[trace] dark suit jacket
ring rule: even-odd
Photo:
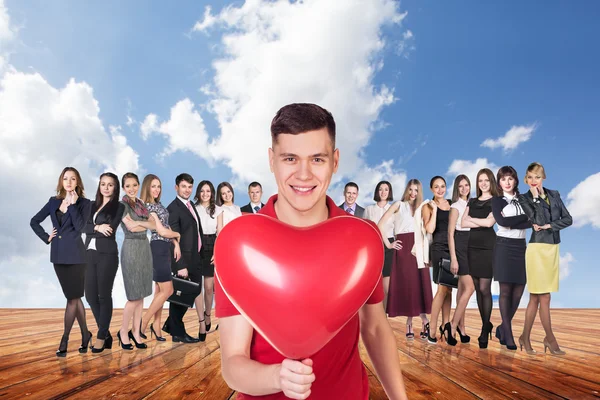
[[[543,188],[548,197],[550,204],[546,203],[546,201],[538,197],[538,201],[534,201],[533,196],[529,191],[519,196],[519,203],[533,224],[541,225],[550,224],[552,229],[541,230],[537,233],[534,229],[530,239],[530,243],[560,244],[560,230],[572,225],[572,218],[561,199],[559,192]]]
[[[172,257],[172,271],[176,273],[178,271],[186,268],[189,269],[199,268],[201,254],[198,251],[198,236],[203,234],[199,216],[194,206],[192,208],[196,216],[198,223],[187,207],[177,197],[168,205],[167,209],[169,212],[169,225],[172,230],[180,233],[181,237],[179,244],[181,252],[181,257],[178,262]]]
[[[248,204],[244,206],[240,209],[242,213],[254,213],[254,211],[251,205],[251,203],[248,203]],[[261,210],[264,206],[264,203],[261,202]]]
[[[101,253],[118,254],[118,249],[115,236],[125,210],[125,206],[121,203],[117,201],[116,207],[107,204],[98,214],[94,223],[93,217],[97,210],[96,203],[92,203],[90,215],[83,232],[86,234],[85,246],[86,250],[92,238],[96,239],[95,243],[96,251]],[[111,235],[107,236],[99,232],[94,231],[94,225],[109,224],[113,232]],[[107,210],[109,206],[112,210]]]
[[[356,203],[354,216],[361,218],[363,218],[365,210],[365,209],[357,204]],[[345,202],[341,204],[338,207],[345,211],[344,204],[345,206]]]
[[[86,262],[85,249],[81,235],[83,231],[91,209],[91,204],[90,200],[83,198],[78,198],[76,204],[68,206],[67,211],[62,219],[62,224],[59,224],[56,214],[63,200],[55,197],[51,197],[44,207],[31,219],[30,226],[36,234],[44,243],[48,244],[49,235],[40,224],[50,215],[53,228],[57,228],[57,236],[54,237],[51,243],[50,261],[55,264],[82,264]]]

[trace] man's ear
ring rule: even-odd
[[[273,172],[274,155],[275,157],[274,152],[272,148],[270,148],[268,149],[269,163],[270,170],[273,174],[274,170]]]
[[[333,153],[333,172],[336,173],[338,169],[339,164],[339,160],[340,154],[339,149],[335,149]]]

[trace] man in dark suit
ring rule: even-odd
[[[358,185],[353,182],[349,182],[345,185],[344,192],[345,202],[339,205],[339,207],[347,212],[352,215],[362,218],[364,214],[364,208],[360,206],[356,203],[359,191]]]
[[[198,283],[202,289],[201,262],[201,245],[202,229],[199,216],[190,198],[193,190],[193,179],[188,173],[182,173],[176,177],[176,187],[177,197],[166,207],[169,212],[169,224],[172,230],[180,233],[181,237],[180,242],[181,256],[178,262],[172,257],[172,271],[182,278],[189,277],[191,281]],[[183,318],[188,308],[171,302],[169,308],[169,316],[162,329],[171,335],[174,342],[194,343],[205,339],[206,333],[201,331],[205,324],[200,323],[200,338],[194,338],[186,333]],[[195,300],[195,304],[200,320],[200,313],[204,313],[203,297],[200,293]]]
[[[257,213],[265,205],[261,202],[262,192],[262,185],[258,182],[251,182],[248,188],[248,194],[250,199],[250,203],[240,208],[242,213]]]

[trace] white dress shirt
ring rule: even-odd
[[[395,235],[406,233],[410,233],[415,231],[414,218],[409,202],[404,201],[400,203],[398,211],[394,215],[393,221],[394,231]]]
[[[385,212],[389,209],[391,204],[387,202],[383,208],[375,204],[366,207],[363,217],[365,219],[371,220],[377,224],[383,216]],[[388,221],[385,226],[384,231],[387,238],[394,238],[394,226],[393,215]]]
[[[223,213],[223,227],[225,226],[234,219],[239,217],[242,216],[241,210],[239,206],[238,206],[234,204],[230,206],[224,205],[223,205],[219,207],[219,214]],[[217,212],[215,212],[215,216],[218,216]]]
[[[212,218],[209,214],[207,208],[201,205],[196,205],[196,209],[200,217],[200,221],[202,226],[203,234],[208,235],[216,234],[217,224],[217,217],[221,211],[220,212],[220,207],[215,205],[215,211]]]
[[[457,201],[451,204],[451,208],[453,208],[457,210],[459,214],[458,217],[456,224],[455,230],[458,231],[470,231],[470,228],[464,228],[461,226],[461,222],[465,211],[468,204],[468,201],[464,200],[460,197]]]
[[[514,195],[510,195],[504,192],[504,199],[507,201],[508,205],[503,208],[502,213],[503,217],[510,217],[520,215],[524,213],[520,206],[518,206],[512,202],[515,197]],[[512,229],[502,226],[498,224],[498,229],[495,235],[507,238],[518,239],[526,239],[526,230],[522,229]]]

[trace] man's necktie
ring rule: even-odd
[[[197,218],[190,201],[189,201],[185,204],[187,204],[187,207],[191,213],[194,219],[195,219],[198,226],[199,228],[199,223]],[[201,246],[201,238],[198,229],[198,252],[200,252]]]
[[[260,209],[260,207],[259,206],[255,206],[254,209],[255,213],[259,211]]]
[[[354,213],[353,209],[349,207],[346,209],[346,213],[347,212],[353,215]]]

